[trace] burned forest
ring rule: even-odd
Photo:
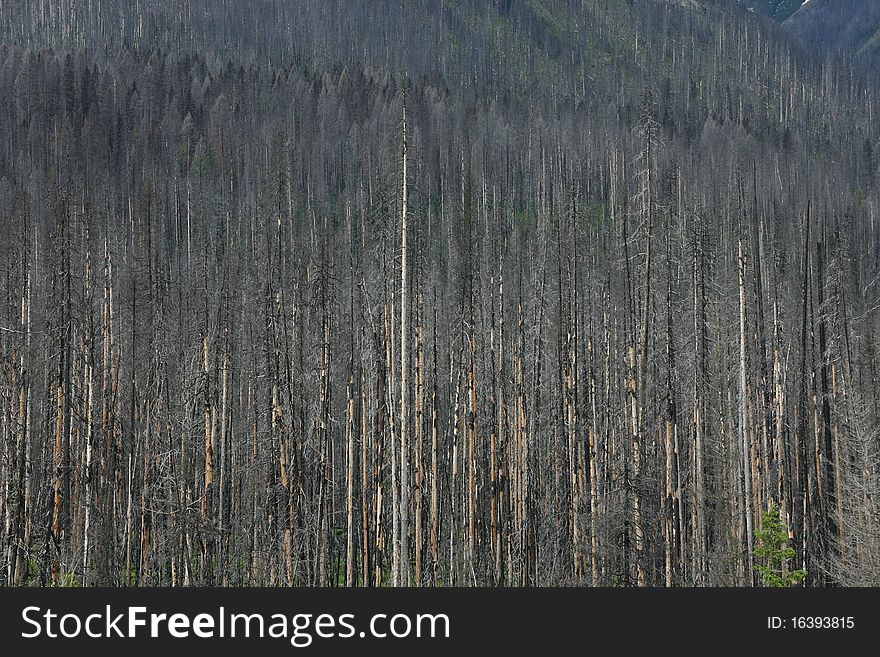
[[[880,133],[877,73],[847,54],[815,51],[766,18],[730,1],[518,0],[236,1],[3,0],[0,14],[0,584],[10,586],[759,586],[764,562],[755,548],[766,511],[776,508],[805,587],[880,584],[880,205]]]

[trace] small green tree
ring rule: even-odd
[[[806,570],[788,570],[788,561],[796,556],[796,551],[786,545],[788,537],[786,528],[782,521],[778,507],[774,504],[762,516],[761,527],[756,533],[756,544],[753,555],[757,558],[763,560],[764,564],[756,565],[765,586],[772,587],[789,587],[795,585],[805,578],[807,574]]]

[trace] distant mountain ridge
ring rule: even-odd
[[[781,22],[785,20],[799,10],[805,0],[745,0],[744,4],[750,8],[761,12]]]
[[[805,43],[814,45],[827,50],[852,52],[860,59],[869,64],[880,64],[880,3],[876,0],[810,0],[801,6],[784,21],[783,26]]]

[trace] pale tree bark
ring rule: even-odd
[[[395,536],[397,559],[397,571],[395,575],[395,585],[408,586],[410,579],[409,531],[409,441],[408,433],[409,423],[408,410],[409,382],[408,341],[409,333],[408,316],[409,304],[408,289],[409,285],[408,262],[408,228],[407,205],[408,201],[407,176],[407,130],[406,107],[404,102],[403,113],[402,140],[402,192],[401,215],[401,266],[400,317],[400,386],[398,391],[400,398],[399,434],[400,438],[399,483],[400,487],[399,500],[399,525],[398,532]]]
[[[753,561],[752,552],[754,543],[753,534],[752,479],[752,467],[747,428],[746,326],[745,259],[743,244],[741,238],[738,243],[739,300],[739,433],[742,458],[743,502],[743,511],[745,515],[745,566],[746,582],[750,587],[753,583]]]

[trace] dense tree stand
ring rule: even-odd
[[[108,0],[126,18],[119,44],[96,13],[65,0],[41,11],[3,10],[0,85],[0,585],[616,586],[760,585],[766,564],[753,551],[773,518],[774,575],[807,585],[880,584],[880,406],[878,365],[880,242],[875,78],[849,62],[808,56],[747,12],[658,2],[462,3],[442,11],[426,0],[375,19],[346,1],[256,4],[253,20],[273,27],[257,39],[235,3],[219,0],[203,14],[176,0],[150,16]]]

